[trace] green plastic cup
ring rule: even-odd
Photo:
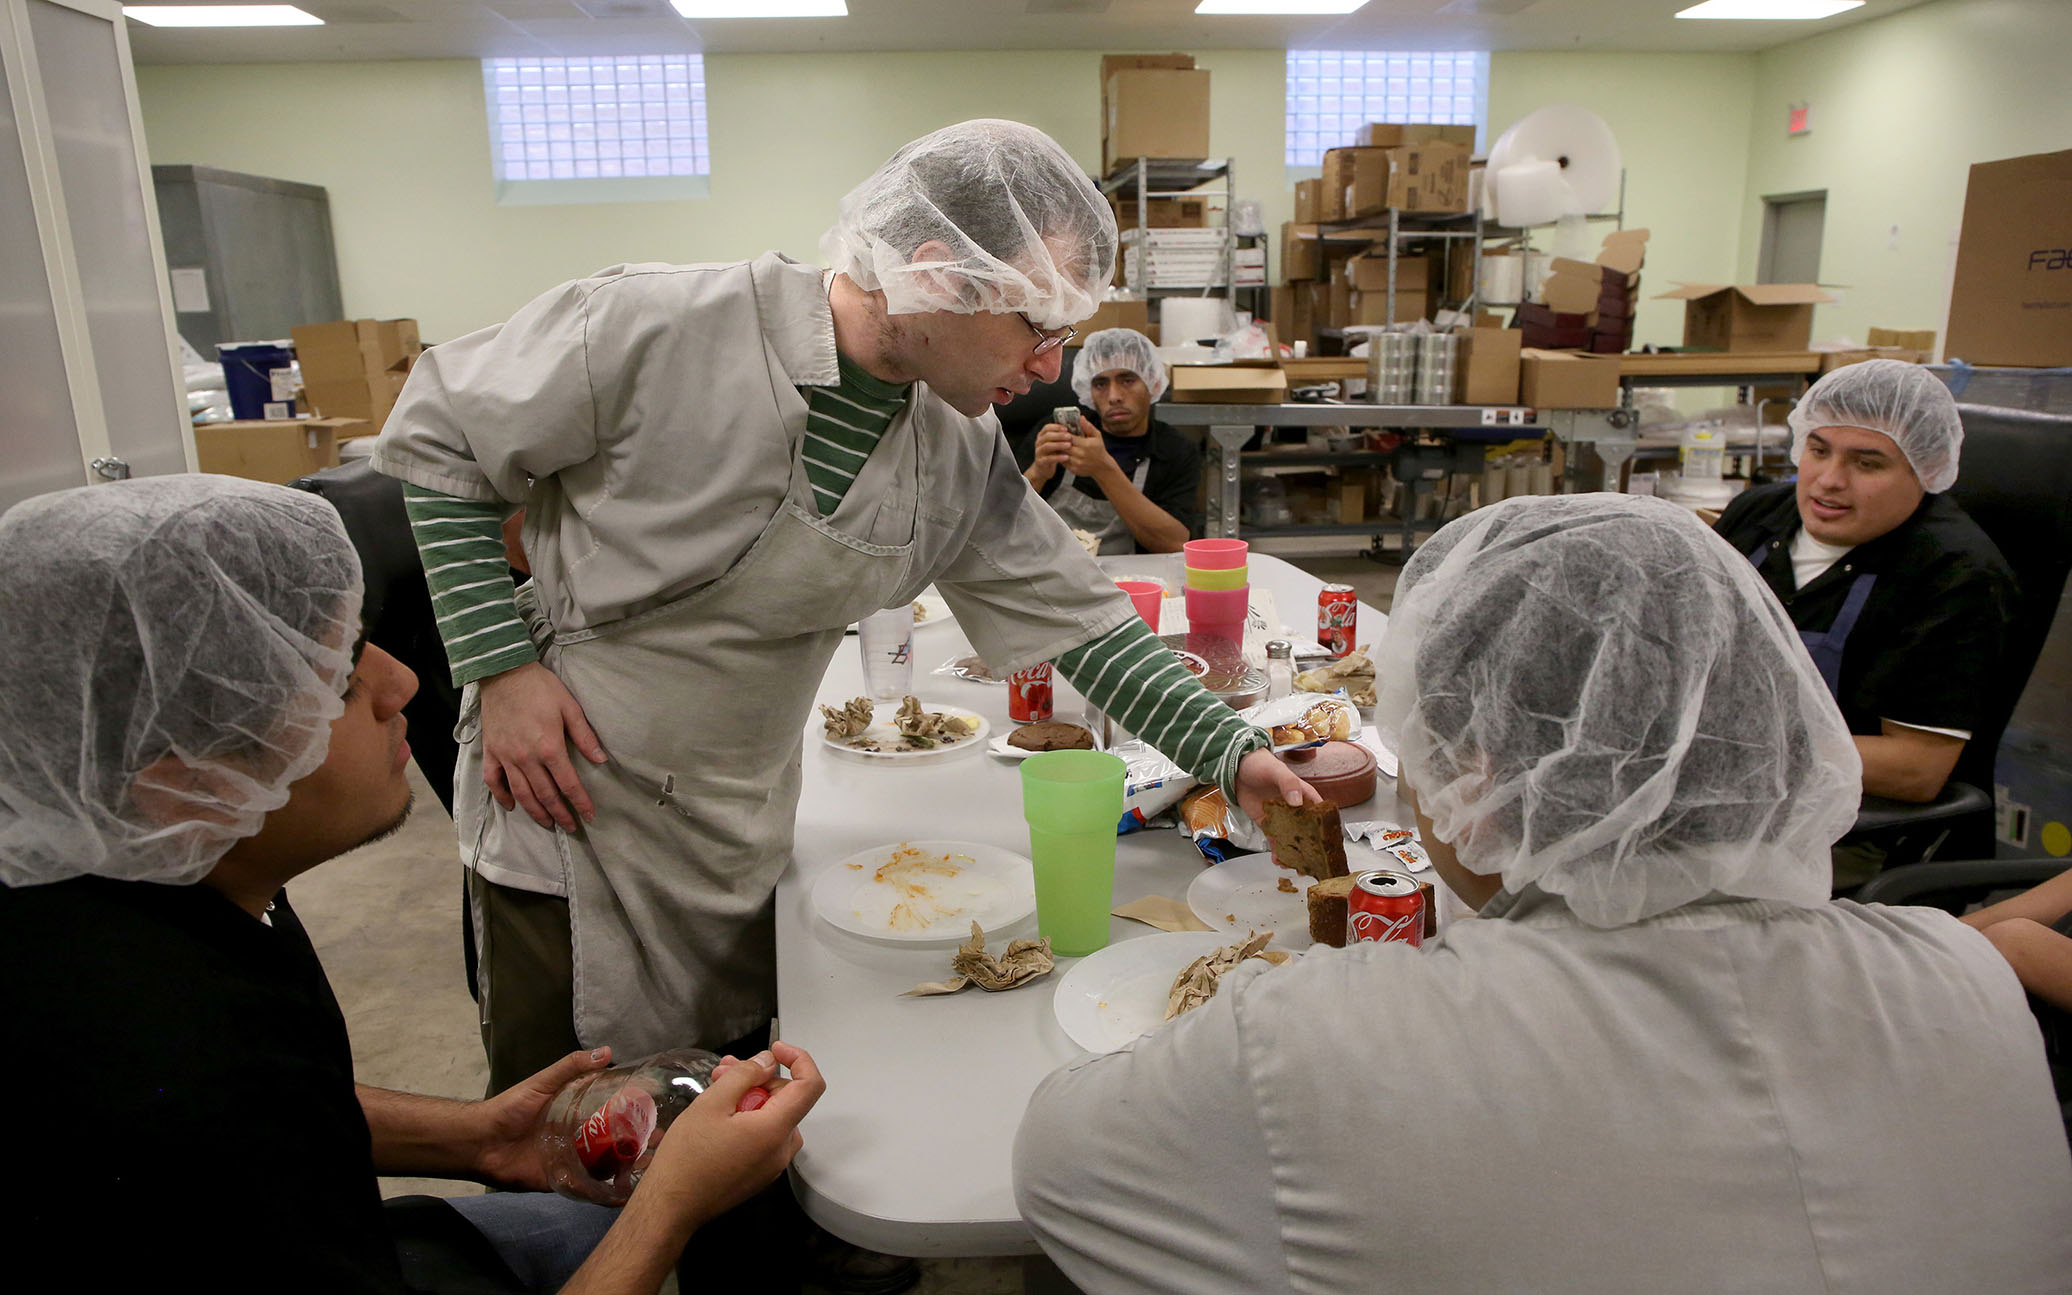
[[[1123,807],[1124,761],[1101,751],[1069,750],[1031,754],[1021,764],[1025,819],[1029,825],[1039,930],[1059,956],[1084,956],[1107,946],[1113,895],[1116,834]]]

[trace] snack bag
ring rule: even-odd
[[[1351,740],[1362,728],[1359,712],[1346,697],[1338,695],[1292,694],[1239,712],[1241,716],[1270,734],[1273,751],[1282,751],[1317,746],[1328,740]]]

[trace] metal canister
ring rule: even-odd
[[[1362,941],[1402,941],[1420,948],[1424,935],[1424,898],[1422,889],[1412,876],[1395,871],[1375,870],[1357,874],[1348,898],[1347,944]]]
[[[1075,436],[1083,434],[1080,407],[1076,406],[1053,407],[1053,421]]]
[[[1430,333],[1418,337],[1417,375],[1415,391],[1416,403],[1423,405],[1444,405],[1453,403],[1453,399],[1459,343],[1455,335],[1448,333]]]
[[[1343,658],[1356,647],[1357,619],[1357,593],[1350,584],[1324,584],[1318,596],[1318,642],[1329,650],[1332,658]]]
[[[1046,660],[1024,670],[1012,672],[1009,678],[1009,714],[1012,721],[1019,723],[1047,721],[1053,717],[1053,665]]]
[[[1292,645],[1285,640],[1275,639],[1266,643],[1267,667],[1267,683],[1266,700],[1272,701],[1291,694],[1293,690],[1293,664]]]

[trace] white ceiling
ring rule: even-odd
[[[1925,0],[1868,0],[1861,8],[1818,22],[1677,21],[1672,14],[1696,0],[1371,0],[1355,14],[1333,17],[1206,17],[1193,14],[1195,0],[849,0],[848,18],[687,22],[660,0],[298,0],[300,7],[326,20],[325,26],[263,29],[164,29],[129,23],[134,61],[145,64],[378,60],[697,50],[720,53],[897,50],[1395,48],[1521,50],[1756,51],[1908,8]]]

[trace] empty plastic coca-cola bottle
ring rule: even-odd
[[[546,1179],[555,1191],[567,1197],[615,1205],[629,1199],[671,1122],[709,1087],[718,1056],[698,1049],[677,1049],[581,1076],[564,1087],[549,1103],[538,1129],[537,1140]],[[753,1110],[769,1097],[767,1089],[752,1088],[736,1109]]]

